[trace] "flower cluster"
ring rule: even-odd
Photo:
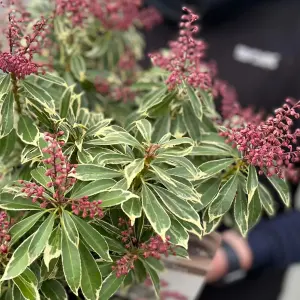
[[[150,30],[155,26],[161,23],[162,21],[163,20],[161,15],[158,10],[154,7],[149,7],[142,9],[139,14],[138,19],[142,25],[146,30]]]
[[[49,26],[47,20],[43,17],[32,25],[32,32],[28,34],[24,34],[30,21],[31,21],[29,13],[24,10],[20,10],[13,8],[8,13],[8,26],[5,30],[5,34],[8,42],[8,50],[6,51],[0,52],[0,69],[4,72],[13,74],[18,79],[31,74],[36,74],[43,65],[33,62],[33,54],[41,52],[42,47],[46,46],[49,41],[46,37],[49,33]]]
[[[203,41],[194,39],[194,35],[199,31],[199,27],[193,24],[198,20],[198,16],[194,14],[191,10],[184,8],[182,9],[188,14],[184,14],[180,23],[181,30],[180,31],[180,35],[177,41],[170,42],[170,52],[168,56],[164,56],[159,53],[150,54],[154,65],[162,68],[170,72],[171,72],[166,82],[171,90],[173,89],[184,81],[196,88],[200,87],[201,88],[206,89],[211,87],[212,83],[210,72],[208,66],[202,60],[205,55],[206,45]]]
[[[1,211],[0,214],[0,250],[1,254],[6,254],[8,251],[8,242],[10,241],[11,237],[8,233],[8,232],[10,225],[10,221],[9,221],[7,213],[5,211]]]
[[[82,211],[82,217],[85,218],[89,216],[89,217],[93,219],[97,216],[98,218],[102,218],[104,215],[102,208],[99,206],[102,204],[102,200],[99,200],[89,201],[88,196],[84,196],[78,200],[74,200],[73,199],[71,209],[72,207],[72,211],[75,215],[79,215]]]
[[[289,170],[293,169],[293,164],[300,161],[300,147],[297,147],[297,141],[300,136],[300,129],[296,129],[296,131],[292,132],[293,119],[299,119],[300,115],[298,111],[300,107],[300,101],[296,102],[288,98],[283,106],[283,107],[276,110],[274,117],[269,117],[266,121],[255,124],[249,123],[239,128],[234,128],[220,134],[226,137],[228,142],[230,142],[242,152],[244,160],[250,164],[260,168],[260,174],[266,173],[268,177],[277,174],[280,178],[284,178]]]
[[[130,225],[130,222],[120,218],[119,221],[119,227],[127,226],[127,228],[121,232],[122,237],[122,241],[128,251],[123,257],[116,261],[116,265],[111,268],[115,271],[117,277],[128,274],[130,270],[134,269],[134,263],[141,255],[145,258],[152,257],[157,259],[161,259],[161,255],[169,256],[168,255],[170,251],[173,255],[176,255],[175,251],[170,242],[170,238],[171,237],[167,236],[165,241],[158,235],[151,237],[148,241],[144,243],[140,243],[135,236],[134,227]]]
[[[113,0],[109,1],[101,0],[90,0],[90,12],[98,19],[99,19],[103,27],[108,30],[116,30],[125,31],[129,29],[136,21],[143,25],[146,29],[150,29],[154,26],[162,21],[162,19],[159,13],[156,9],[152,7],[141,9],[142,4],[142,0]]]
[[[58,139],[65,133],[60,131],[55,134],[45,133],[45,139],[48,143],[48,146],[41,151],[49,156],[42,161],[48,166],[48,168],[45,174],[50,179],[47,184],[47,188],[51,188],[54,190],[50,198],[44,187],[34,182],[26,182],[22,180],[20,182],[23,186],[22,192],[26,194],[30,199],[31,197],[33,203],[39,202],[41,208],[45,208],[49,205],[59,206],[60,205],[66,206],[67,205],[71,205],[72,212],[77,215],[81,214],[83,218],[88,217],[92,218],[96,217],[101,218],[103,217],[103,212],[101,206],[102,202],[101,200],[89,201],[88,197],[84,196],[78,199],[69,199],[64,195],[73,187],[76,182],[76,178],[72,177],[76,172],[77,165],[70,163],[62,151],[62,146],[64,145],[64,141]]]
[[[61,15],[69,17],[72,22],[73,26],[82,26],[84,21],[88,16],[89,10],[89,2],[86,0],[56,0],[56,10],[55,10],[57,15]]]

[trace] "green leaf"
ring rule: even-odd
[[[289,188],[288,184],[284,180],[279,178],[277,175],[273,175],[272,177],[267,177],[268,179],[271,183],[278,193],[284,204],[288,207],[290,206],[290,201],[291,203]]]
[[[73,215],[72,216],[72,217],[83,239],[93,250],[95,252],[104,260],[108,261],[112,261],[111,260],[109,253],[109,249],[107,244],[104,238],[100,233],[89,224],[81,219]]]
[[[194,224],[200,227],[200,219],[198,214],[193,208],[187,201],[182,199],[169,191],[163,188],[157,186],[151,185],[151,186],[167,208],[171,212],[177,217],[183,220]]]
[[[120,131],[116,132],[112,132],[107,134],[104,138],[91,140],[86,142],[86,144],[91,145],[97,146],[106,145],[121,145],[119,144],[129,145],[138,149],[141,151],[144,149],[142,145],[131,135],[127,132],[123,132]]]
[[[210,220],[213,220],[224,215],[230,208],[234,199],[236,195],[238,181],[238,177],[236,173],[235,175],[230,177],[230,178],[221,188],[218,193],[213,200],[213,201],[209,208],[209,216]]]
[[[165,156],[162,154],[159,154],[154,162],[155,163],[159,160],[157,159],[161,159],[162,162],[170,164],[176,166],[181,166],[185,168],[192,176],[194,178],[196,178],[198,173],[198,171],[197,169],[191,161],[185,157],[177,157]]]
[[[218,192],[219,191],[219,187],[221,182],[220,178],[214,179],[216,178],[213,178],[206,181],[197,188],[197,191],[201,194],[200,201],[201,199],[201,203],[197,204],[197,210],[200,211],[211,203]]]
[[[189,235],[185,229],[181,224],[181,223],[176,220],[173,217],[171,220],[171,224],[170,228],[167,233],[170,237],[170,242],[175,245],[179,245],[185,248],[186,250],[188,247],[188,245]]]
[[[12,130],[8,135],[0,139],[0,157],[4,157],[12,155],[11,154],[15,149],[16,142],[17,140],[17,136],[15,130]]]
[[[51,181],[50,177],[45,175],[46,171],[46,168],[41,166],[31,171],[31,175],[35,181],[44,187],[48,190],[52,192],[53,192],[53,187],[50,188],[46,185],[51,182]]]
[[[240,232],[244,238],[247,234],[248,230],[248,200],[244,191],[243,192],[243,188],[239,185],[237,195],[235,200],[234,209],[234,215],[235,221],[238,226]]]
[[[40,206],[36,203],[32,203],[32,202],[30,198],[24,198],[20,196],[15,197],[14,195],[7,193],[4,193],[0,194],[0,207],[5,210],[17,210],[15,211],[22,210],[41,210]]]
[[[84,196],[90,196],[106,191],[115,185],[116,182],[114,180],[110,179],[101,179],[89,183],[81,188],[81,189],[76,190],[71,196],[71,198],[76,199],[78,199]]]
[[[46,72],[48,73],[35,75],[33,75],[41,80],[48,82],[52,84],[54,84],[62,86],[67,86],[67,85],[63,78],[52,73]]]
[[[29,246],[32,240],[33,236],[33,234],[26,239],[20,245],[14,252],[6,268],[3,276],[1,279],[1,281],[9,280],[18,276],[25,270],[30,263],[30,257],[28,252]]]
[[[263,207],[269,215],[274,215],[275,211],[274,203],[273,198],[269,191],[268,190],[264,185],[260,184],[258,187],[258,191],[260,200]]]
[[[96,162],[100,164],[100,165],[113,164],[125,164],[130,163],[135,159],[128,155],[122,153],[111,151],[107,153],[101,153],[96,156],[94,160],[94,162]]]
[[[102,200],[102,202],[101,207],[105,208],[106,207],[111,207],[122,203],[132,198],[138,198],[140,197],[134,194],[129,191],[125,190],[112,190],[107,192],[98,194],[98,198]]]
[[[1,138],[8,135],[12,130],[14,126],[14,99],[12,91],[10,91],[5,97],[3,102],[2,105],[0,115],[0,136]]]
[[[159,277],[157,273],[153,268],[149,266],[148,262],[145,260],[143,260],[143,262],[147,272],[148,273],[153,284],[154,289],[157,297],[159,298],[160,285],[160,281]]]
[[[136,260],[134,263],[134,276],[137,283],[144,283],[147,278],[147,273],[145,268],[144,265],[141,260]]]
[[[125,278],[124,276],[117,277],[114,271],[103,281],[102,287],[100,293],[99,299],[104,300],[106,300],[111,299],[111,298],[119,289],[123,282]]]
[[[70,64],[71,70],[75,78],[80,81],[84,81],[85,79],[86,68],[85,61],[82,56],[78,55],[74,55],[71,57]]]
[[[52,259],[59,258],[61,254],[61,230],[60,226],[57,226],[57,228],[53,230],[48,241],[44,250],[44,257],[43,255],[45,265],[46,265],[48,271],[49,271],[50,265],[50,263]]]
[[[258,178],[256,170],[254,166],[250,165],[249,168],[247,180],[247,186],[246,184],[248,196],[248,201],[252,201],[251,200],[258,186]]]
[[[47,300],[68,300],[68,297],[65,290],[63,286],[59,281],[52,279],[50,280],[48,280],[44,281],[41,287],[41,291]]]
[[[122,176],[121,175],[121,173],[117,171],[111,169],[96,165],[90,164],[80,164],[76,169],[76,174],[74,174],[74,177],[80,180],[84,181],[88,181],[104,179],[110,179],[118,177]]]
[[[137,218],[141,217],[142,211],[142,207],[140,199],[136,198],[132,198],[127,201],[122,203],[121,206],[123,211],[124,211],[131,221],[131,224],[134,224],[136,218]]]
[[[157,233],[164,239],[167,232],[171,225],[171,222],[169,217],[153,193],[147,186],[146,184],[143,184],[142,191],[142,203],[143,209],[147,217],[155,232]]]
[[[26,298],[24,298],[24,297],[21,293],[18,287],[14,284],[11,290],[8,290],[6,293],[6,297],[2,299],[6,299],[8,297],[9,300],[26,300]],[[13,294],[11,295],[7,295],[7,293],[8,293],[10,292]]]
[[[230,152],[227,150],[220,148],[219,148],[214,145],[205,144],[201,144],[198,146],[193,147],[192,151],[191,151],[190,155],[195,156],[230,156]]]
[[[32,228],[45,212],[46,211],[43,211],[36,213],[20,221],[14,225],[10,228],[9,233],[11,237],[10,246],[11,246],[14,244],[22,237]]]
[[[127,188],[129,188],[136,177],[144,168],[144,159],[142,158],[140,159],[136,159],[126,166],[124,170],[124,175],[127,181]]]
[[[157,89],[148,93],[142,100],[140,103],[138,113],[140,113],[148,111],[148,110],[156,105],[160,104],[163,101],[164,97],[165,92],[166,94],[167,89],[166,87],[162,87],[164,88]]]
[[[68,285],[72,291],[75,295],[78,295],[78,290],[80,285],[81,279],[81,264],[80,255],[78,247],[73,243],[71,241],[68,236],[68,234],[65,228],[66,227],[63,227],[62,234],[62,239],[61,243],[62,247],[62,262],[64,275]]]
[[[185,144],[190,145],[194,145],[194,141],[190,138],[184,137],[180,138],[173,139],[162,143],[161,144],[163,149],[172,148],[172,147]]]
[[[145,119],[143,119],[135,122],[138,129],[141,134],[145,140],[145,141],[149,143],[151,141],[152,129],[151,123],[147,120]]]
[[[52,232],[53,227],[54,225],[54,221],[56,217],[56,215],[51,213],[34,234],[28,250],[29,254],[30,262],[31,263],[37,258],[38,258],[46,246],[48,240]]]
[[[74,245],[78,247],[79,243],[79,234],[76,226],[74,222],[72,216],[71,218],[70,213],[64,210],[63,211],[61,221],[65,231],[69,239]]]
[[[248,220],[248,227],[249,231],[259,220],[261,215],[261,199],[260,201],[258,190],[256,190],[250,202],[248,202],[248,211],[249,215]]]
[[[234,159],[227,158],[223,158],[225,159],[214,160],[206,162],[200,165],[199,170],[200,168],[200,176],[203,177],[213,176],[213,175],[217,174],[223,170],[227,168],[234,163]]]
[[[6,74],[2,76],[1,75],[0,84],[0,101],[2,97],[2,96],[8,92],[11,84],[11,76],[10,74]]]
[[[68,115],[69,111],[71,107],[72,97],[71,88],[66,88],[60,100],[60,117],[62,118],[66,118]]]
[[[50,94],[45,90],[29,82],[24,80],[22,83],[23,87],[30,97],[30,102],[39,109],[43,108],[49,111],[46,112],[55,112],[55,106],[54,101]]]
[[[39,132],[38,128],[35,124],[31,118],[25,115],[21,115],[19,120],[17,128],[17,133],[19,137],[24,143],[28,144],[37,145],[39,137]]]
[[[164,116],[157,118],[154,124],[154,129],[152,133],[152,141],[157,143],[164,135],[170,132],[170,122],[171,120],[169,115],[164,115]]]
[[[194,112],[197,117],[201,120],[202,120],[203,114],[203,109],[201,101],[196,94],[194,90],[190,85],[186,84],[185,85],[187,92],[189,98]]]
[[[33,278],[30,278],[22,273],[21,275],[13,279],[14,284],[16,285],[21,293],[25,299],[30,300],[38,300],[40,299],[40,295],[39,294],[38,289],[35,283],[31,280],[29,280]]]
[[[201,139],[200,122],[196,115],[195,114],[190,102],[185,102],[183,105],[183,120],[190,137],[194,140],[196,141],[200,141]]]
[[[100,299],[99,298],[100,291],[102,284],[102,277],[96,262],[93,257],[85,246],[81,243],[80,243],[79,247],[81,259],[81,267],[82,271],[81,284],[81,289],[85,299],[94,300]]]

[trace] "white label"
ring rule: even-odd
[[[275,52],[265,51],[247,46],[242,44],[237,44],[234,49],[233,54],[234,59],[239,62],[244,63],[250,64],[256,67],[258,67],[269,70],[276,70],[279,66],[279,65],[281,58],[281,54]]]

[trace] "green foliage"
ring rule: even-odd
[[[0,206],[15,222],[9,229],[8,255],[2,254],[1,269],[2,295],[10,299],[67,299],[67,289],[76,295],[83,293],[86,300],[108,299],[125,284],[142,282],[149,275],[159,296],[159,274],[163,267],[161,262],[152,257],[144,258],[139,247],[158,235],[164,240],[170,239],[174,251],[180,256],[187,257],[188,240],[192,233],[200,238],[216,229],[224,217],[229,217],[243,236],[258,222],[263,210],[272,216],[275,212],[275,206],[270,192],[266,186],[262,185],[256,169],[246,163],[238,149],[234,149],[219,135],[221,120],[214,106],[212,91],[193,87],[184,82],[173,90],[169,90],[164,83],[165,71],[155,69],[141,74],[131,88],[136,92],[134,103],[118,103],[97,91],[94,82],[97,75],[116,84],[129,79],[118,72],[117,63],[127,49],[131,49],[136,57],[140,56],[143,44],[139,32],[133,27],[124,32],[104,29],[89,18],[87,27],[73,28],[68,17],[58,16],[54,19],[53,41],[60,50],[54,57],[54,71],[19,79],[16,86],[10,73],[0,76]],[[50,156],[44,149],[48,147],[47,133],[56,134],[62,131],[61,136],[57,136],[66,160],[63,165],[72,164],[76,170],[63,180],[75,179],[65,190],[60,190],[61,182],[55,183],[49,173],[51,162],[44,161]],[[129,253],[122,239],[122,230],[119,225],[119,218],[129,220],[134,229],[134,237],[138,246],[133,268],[126,275],[116,276],[115,263]],[[102,216],[92,215],[76,212],[76,206],[83,198],[92,203],[101,200]],[[269,180],[286,206],[290,203],[288,183],[273,175]],[[44,202],[51,204],[45,206],[26,191],[26,185],[34,184],[43,189],[42,195]],[[44,6],[45,13],[50,12],[51,6]]]

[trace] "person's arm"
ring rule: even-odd
[[[241,269],[245,270],[270,267],[285,267],[294,262],[300,262],[300,238],[299,234],[300,230],[300,211],[292,211],[278,216],[273,219],[260,222],[249,234],[247,239],[244,239],[232,231],[224,232],[223,238],[236,254]],[[220,248],[217,253],[212,263],[211,270],[206,279],[211,282],[219,280],[227,273],[230,268],[230,261],[227,256],[225,249]]]

